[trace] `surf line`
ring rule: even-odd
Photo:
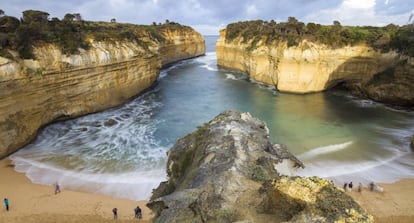
[[[302,154],[298,155],[298,158],[304,160],[308,159],[324,154],[336,152],[347,148],[349,146],[353,144],[353,140],[348,142],[343,143],[339,144],[335,144],[321,147],[318,147]]]

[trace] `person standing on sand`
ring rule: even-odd
[[[8,198],[4,198],[4,202],[6,209],[6,211],[9,211],[9,202]]]
[[[142,211],[140,207],[138,206],[134,209],[135,213],[135,218],[142,219]]]
[[[60,184],[59,186],[58,182],[56,182],[55,187],[55,194],[60,193],[61,192],[60,188]]]
[[[113,208],[112,211],[114,216],[114,220],[117,220],[117,208]]]
[[[352,191],[353,185],[353,183],[351,181],[349,184],[349,191]]]
[[[358,187],[358,192],[362,193],[360,192],[362,192],[362,184],[363,183],[359,182]]]

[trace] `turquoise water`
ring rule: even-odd
[[[177,139],[195,130],[197,126],[207,122],[226,109],[234,109],[247,112],[265,121],[269,127],[272,140],[285,145],[304,162],[306,168],[296,173],[303,176],[311,176],[315,175],[333,180],[339,185],[346,181],[363,182],[392,182],[401,178],[414,177],[414,155],[409,146],[410,138],[414,132],[414,112],[398,111],[370,101],[355,98],[340,90],[306,95],[285,94],[277,92],[274,88],[249,81],[247,75],[217,68],[214,47],[217,37],[206,37],[207,52],[205,56],[181,62],[163,70],[156,85],[146,92],[124,105],[117,108],[67,121],[53,124],[42,130],[35,141],[11,156],[18,171],[24,172],[33,182],[43,184],[52,184],[59,180],[61,187],[100,193],[139,200],[149,198],[152,189],[166,179],[165,169],[166,153]],[[115,125],[109,125],[107,120],[115,120]]]

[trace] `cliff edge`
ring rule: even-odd
[[[66,119],[104,110],[116,106],[120,105],[149,87],[157,80],[160,68],[171,63],[205,54],[205,43],[202,35],[189,27],[173,24],[154,26],[139,26],[128,24],[104,23],[104,25],[92,22],[65,22],[62,28],[71,24],[78,29],[87,29],[84,39],[89,47],[78,48],[78,53],[65,54],[59,44],[36,41],[32,47],[33,59],[22,59],[22,54],[12,49],[3,49],[2,53],[8,55],[0,58],[0,158],[7,156],[34,139],[39,128],[53,121]],[[122,33],[122,38],[112,38],[116,33]],[[104,26],[106,30],[99,33],[95,30]],[[54,22],[45,20],[46,24]]]
[[[269,131],[265,123],[253,117],[248,113],[242,113],[234,111],[227,111],[220,114],[212,120],[191,133],[178,140],[168,153],[167,171],[169,179],[154,190],[150,201],[147,205],[156,215],[154,222],[172,223],[230,222],[358,222],[373,222],[373,218],[362,209],[351,197],[328,181],[316,177],[304,178],[291,176],[295,169],[304,167],[302,163],[288,151],[286,147],[280,144],[272,144],[269,140]]]
[[[219,66],[247,73],[252,80],[275,86],[280,92],[303,93],[320,92],[338,85],[342,84],[350,89],[356,94],[381,102],[399,106],[414,107],[414,92],[410,90],[414,87],[414,68],[413,58],[409,52],[392,48],[397,40],[390,39],[392,35],[397,35],[394,27],[379,28],[367,27],[341,27],[339,22],[332,26],[324,26],[313,24],[306,25],[294,20],[286,23],[277,24],[260,21],[241,22],[228,25],[226,29],[220,30],[220,37],[216,45],[217,61]]]

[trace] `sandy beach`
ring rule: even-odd
[[[139,222],[134,217],[133,209],[138,205],[143,209],[143,218],[140,222],[151,222],[152,215],[149,209],[145,205],[146,201],[140,201],[138,202],[125,199],[119,199],[97,194],[88,193],[65,190],[64,185],[62,185],[62,192],[56,195],[54,193],[54,187],[34,184],[23,174],[15,171],[10,160],[5,159],[0,161],[0,197],[2,201],[0,215],[0,222],[14,223],[41,222],[80,222],[84,223],[93,222],[114,222],[112,213],[111,211],[113,207],[117,207],[119,211],[118,222]],[[347,192],[363,206],[368,212],[374,216],[375,222],[384,223],[408,223],[414,222],[414,185],[414,179],[404,179],[392,184],[379,184],[384,188],[384,192],[370,192],[366,186],[361,193],[357,192],[356,188],[351,192]],[[3,200],[6,196],[10,201],[10,211],[6,212]]]
[[[55,195],[53,185],[49,186],[34,184],[23,174],[15,171],[10,160],[4,159],[0,161],[0,197],[1,201],[0,216],[0,223],[30,223],[69,222],[80,222],[84,223],[93,222],[114,222],[113,218],[112,209],[117,206],[118,212],[118,222],[151,222],[152,217],[151,212],[145,205],[146,201],[136,201],[114,198],[107,196],[97,194],[80,192],[66,190],[61,184],[61,192]],[[139,221],[134,218],[134,209],[138,204],[141,208],[143,213],[143,219]],[[9,200],[10,204],[10,212],[6,211],[3,200],[6,196]]]
[[[355,187],[353,191],[348,193],[364,207],[368,212],[374,216],[375,222],[380,223],[410,223],[414,222],[414,179],[404,179],[392,184],[378,184],[385,190],[382,192],[372,192],[365,186],[360,194]]]

